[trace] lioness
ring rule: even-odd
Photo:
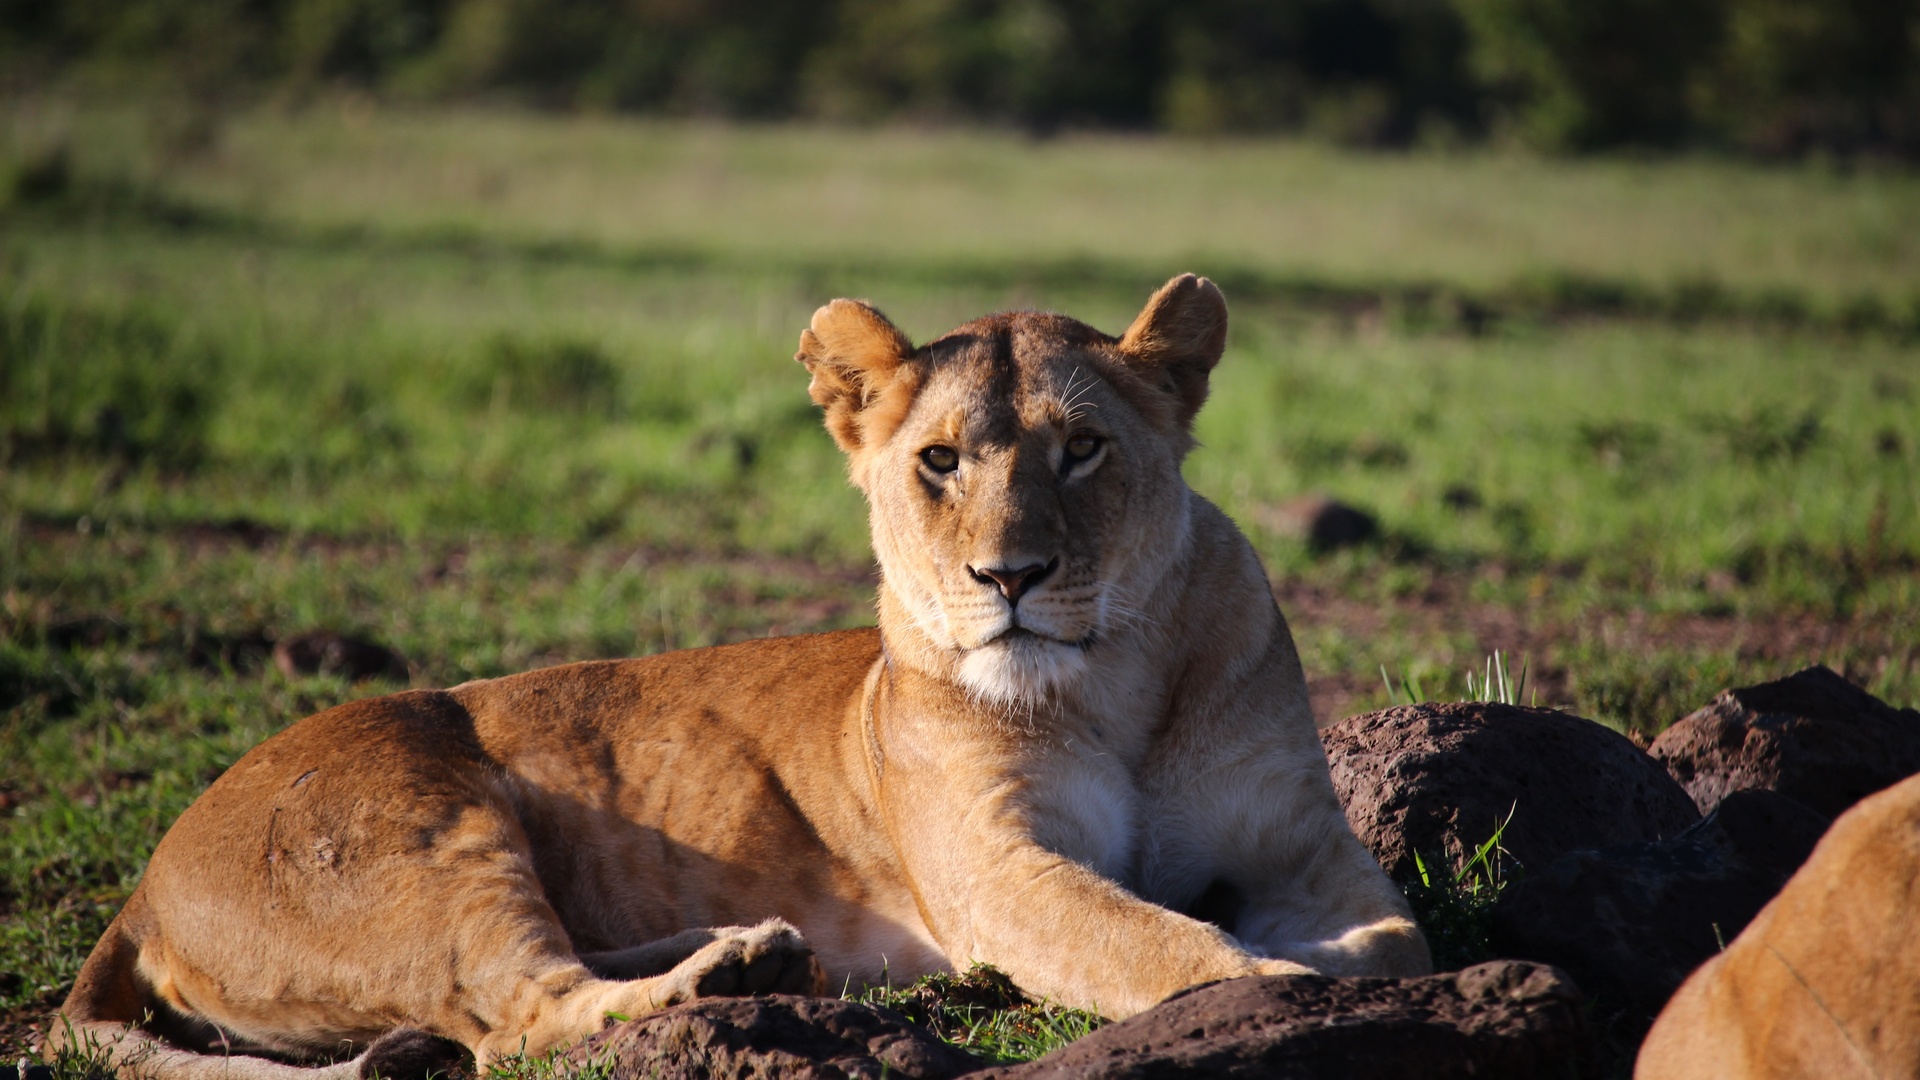
[[[1189,275],[1168,282],[1118,340],[1059,314],[1019,313],[985,317],[917,349],[872,306],[842,298],[820,308],[799,340],[812,394],[868,503],[880,570],[879,627],[555,668],[342,705],[302,721],[246,754],[179,818],[79,976],[54,1038],[94,1035],[115,1048],[123,1073],[309,1078],[314,1072],[247,1053],[293,1060],[368,1048],[327,1075],[374,1070],[384,1033],[413,1028],[464,1044],[482,1065],[510,1052],[541,1052],[599,1029],[609,1014],[633,1016],[700,996],[839,988],[990,962],[1031,992],[1122,1018],[1200,981],[1260,973],[1421,974],[1431,962],[1406,902],[1345,823],[1312,722],[1296,651],[1251,547],[1227,517],[1188,488],[1179,470],[1227,332],[1226,302],[1212,283]]]
[[[1789,1080],[1813,1076],[1837,1080],[1920,1077],[1920,775],[1861,800],[1833,823],[1803,866],[1733,942],[1690,975],[1659,1016],[1637,1055],[1636,1080]]]

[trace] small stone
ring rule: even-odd
[[[1297,497],[1279,505],[1260,508],[1256,515],[1259,523],[1276,534],[1300,540],[1316,551],[1323,552],[1365,543],[1377,538],[1380,532],[1378,521],[1369,513],[1320,493]]]
[[[334,675],[357,681],[378,677],[405,679],[408,675],[408,664],[398,653],[380,644],[327,631],[311,631],[283,638],[273,646],[273,659],[276,667],[288,678],[321,674]]]

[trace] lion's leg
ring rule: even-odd
[[[819,977],[808,946],[791,927],[779,923],[684,940],[657,954],[690,953],[662,973],[628,981],[604,979],[582,963],[547,891],[521,814],[540,796],[504,776],[471,738],[463,710],[443,694],[413,693],[346,706],[296,726],[235,765],[175,825],[156,851],[141,885],[142,903],[104,964],[102,986],[133,987],[112,1019],[138,1023],[142,1003],[223,1034],[223,1043],[296,1058],[360,1052],[396,1029],[412,1028],[459,1043],[484,1063],[523,1050],[536,1054],[600,1030],[609,1014],[636,1016],[691,997],[812,988]],[[349,761],[337,749],[344,738],[355,748]]]
[[[628,980],[662,975],[689,958],[701,949],[724,937],[737,936],[749,932],[749,927],[730,926],[689,929],[673,936],[626,949],[580,954],[579,960],[599,978],[614,980]]]
[[[733,927],[690,931],[656,943],[614,953],[591,954],[597,961],[642,964],[660,963],[683,951],[686,955],[659,975],[621,981],[589,977],[556,996],[524,995],[522,1021],[485,1035],[471,1046],[481,1067],[503,1055],[519,1053],[534,1055],[600,1030],[610,1017],[632,1018],[698,998],[775,993],[818,994],[825,978],[807,943],[792,926],[776,918],[748,928]]]
[[[1342,976],[1414,976],[1432,971],[1430,953],[1405,898],[1347,826],[1336,802],[1330,809],[1300,813],[1294,858],[1263,865],[1265,880],[1250,891],[1248,903],[1232,930],[1238,938],[1266,956],[1301,964],[1323,974]]]

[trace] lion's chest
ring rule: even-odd
[[[1137,891],[1139,882],[1155,876],[1142,873],[1147,855],[1142,846],[1149,831],[1142,824],[1157,813],[1157,802],[1143,782],[1145,750],[1142,740],[1115,738],[1111,723],[1083,726],[1071,736],[1063,737],[1029,775],[1035,837],[1042,846]]]

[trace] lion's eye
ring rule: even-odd
[[[1077,432],[1068,439],[1065,446],[1065,457],[1068,464],[1076,464],[1090,459],[1100,448],[1102,444],[1100,437],[1089,432]]]
[[[959,461],[957,452],[953,448],[935,445],[924,449],[919,457],[931,469],[939,473],[950,473],[957,468]]]

